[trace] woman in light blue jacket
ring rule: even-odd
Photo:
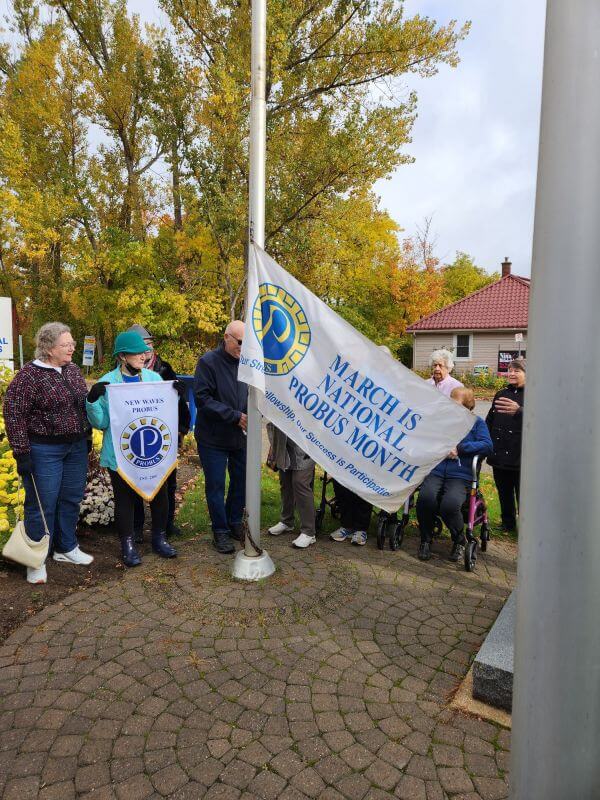
[[[104,434],[100,458],[100,465],[108,469],[113,488],[115,509],[115,522],[121,542],[123,563],[129,568],[141,564],[141,558],[135,547],[134,540],[134,511],[137,493],[119,476],[110,427],[110,409],[106,386],[111,383],[150,382],[162,380],[159,374],[143,368],[147,353],[150,349],[138,333],[127,331],[118,335],[115,341],[113,355],[117,357],[118,366],[106,374],[89,391],[86,402],[86,409],[88,418],[93,427],[102,430]],[[166,482],[162,486],[150,504],[152,523],[152,548],[159,555],[166,558],[171,558],[177,555],[176,551],[167,541],[165,536],[168,514],[168,499]]]

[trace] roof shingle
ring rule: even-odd
[[[527,329],[530,283],[529,279],[510,274],[497,281],[452,304],[421,319],[407,328],[407,332],[447,330],[518,329]]]

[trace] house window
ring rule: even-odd
[[[455,337],[455,357],[457,360],[464,359],[471,359],[471,351],[472,335],[468,334],[457,334]]]

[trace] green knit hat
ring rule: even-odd
[[[115,339],[113,351],[113,357],[120,353],[129,354],[138,354],[151,351],[151,348],[144,341],[140,334],[133,331],[126,331],[119,334]]]

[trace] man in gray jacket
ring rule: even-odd
[[[271,446],[268,460],[268,464],[279,471],[282,506],[281,521],[269,529],[269,534],[276,536],[293,530],[295,525],[294,509],[297,508],[300,519],[300,535],[291,543],[296,547],[305,549],[316,542],[314,497],[313,492],[315,469],[314,461],[297,445],[270,422],[267,427]]]

